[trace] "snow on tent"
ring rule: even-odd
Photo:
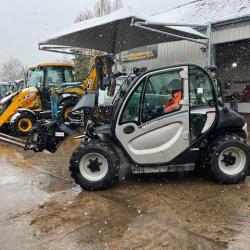
[[[39,48],[41,49],[53,51],[53,49],[82,48],[93,49],[103,51],[114,54],[134,48],[165,42],[175,41],[184,39],[206,44],[207,41],[204,42],[205,36],[187,25],[184,26],[176,24],[169,24],[168,26],[166,18],[162,19],[156,18],[134,10],[128,6],[128,8],[124,8],[105,16],[91,19],[89,20],[80,22],[75,24],[71,27],[48,39],[39,43]]]

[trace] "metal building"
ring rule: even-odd
[[[234,94],[239,96],[240,103],[240,108],[242,112],[250,112],[250,104],[245,105],[244,102],[250,102],[250,0],[197,0],[176,7],[165,12],[155,15],[155,17],[164,17],[167,22],[179,23],[212,24],[212,35],[211,39],[212,43],[212,64],[217,65],[219,72],[219,76],[222,80],[222,85],[226,98],[230,100],[230,96]],[[153,68],[166,65],[182,63],[195,63],[206,67],[208,63],[207,47],[187,41],[181,41],[164,44],[157,44],[155,50],[158,52],[150,53],[150,47],[149,51],[145,50],[146,55],[141,52],[138,57],[136,51],[128,52],[125,57],[121,56],[120,61],[129,73],[133,67],[142,67]]]

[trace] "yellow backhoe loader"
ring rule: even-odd
[[[58,95],[59,104],[61,108],[60,115],[64,117],[68,115],[69,111],[75,104],[84,91],[80,83],[75,83],[73,76],[73,65],[62,63],[46,63],[30,67],[27,73],[26,82],[26,88],[11,94],[1,99],[0,104],[0,128],[8,128],[13,133],[17,135],[24,135],[28,134],[35,122],[39,119],[50,118],[51,114],[50,109],[50,88],[53,86],[61,89],[59,96]]]
[[[6,128],[16,135],[23,136],[28,134],[37,120],[44,119],[51,119],[51,108],[50,91],[53,86],[56,90],[58,99],[58,107],[59,119],[62,120],[68,119],[71,113],[73,108],[79,100],[87,91],[90,92],[94,91],[100,84],[100,82],[105,82],[105,78],[110,79],[110,75],[112,71],[113,61],[110,56],[105,55],[93,57],[93,61],[87,74],[83,79],[83,81],[78,83],[74,82],[73,73],[73,65],[62,63],[46,63],[30,67],[27,73],[26,82],[26,88],[9,95],[0,100],[0,128]],[[72,119],[77,124],[80,119]],[[112,87],[108,91],[115,91]]]

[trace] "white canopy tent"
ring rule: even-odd
[[[188,24],[177,24],[167,23],[165,19],[163,20],[159,18],[147,15],[143,13],[134,10],[130,7],[124,8],[105,16],[91,19],[74,24],[69,28],[39,43],[39,49],[48,51],[69,53],[70,49],[77,48],[93,49],[113,54],[116,54],[130,49],[159,43],[176,41],[181,40],[187,40],[203,44],[209,44],[209,39],[204,35],[192,28],[195,27],[208,27],[206,26]]]

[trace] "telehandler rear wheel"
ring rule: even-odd
[[[74,179],[77,184],[78,184],[84,189],[93,191],[106,189],[112,186],[117,182],[118,178],[118,158],[113,148],[106,143],[96,141],[98,142],[87,142],[81,145],[76,149],[71,158],[70,163],[70,167],[71,175]]]
[[[19,136],[25,136],[29,134],[34,125],[36,121],[36,120],[32,115],[23,113],[19,115],[17,119],[15,119],[14,123],[10,125],[11,132],[16,135]]]
[[[207,164],[211,177],[216,181],[220,183],[227,184],[231,184],[243,182],[247,175],[249,171],[250,155],[250,151],[246,141],[241,137],[235,134],[236,135],[228,135],[222,136],[215,140],[208,146],[207,159],[208,159]]]

